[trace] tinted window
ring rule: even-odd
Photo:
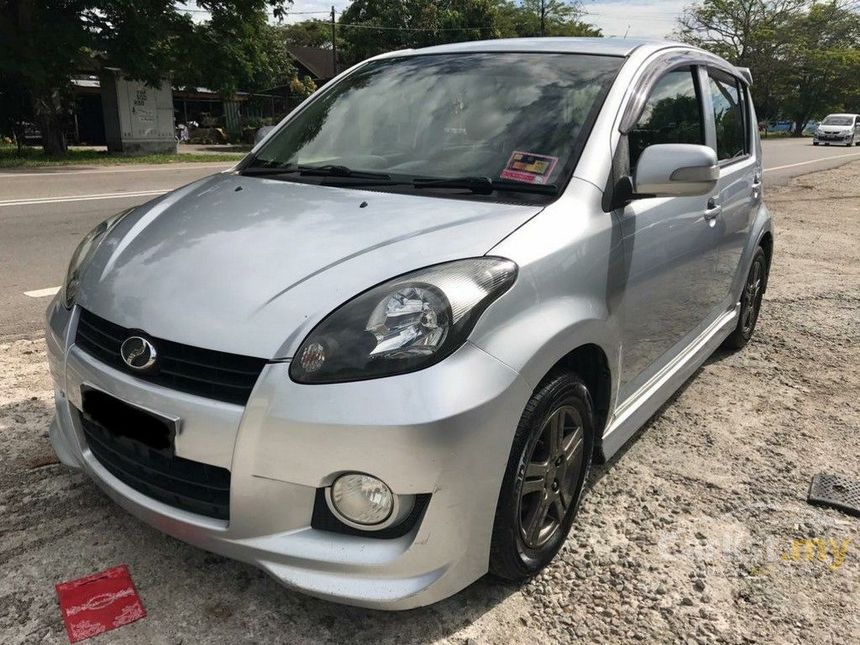
[[[852,121],[851,117],[841,116],[831,116],[826,117],[821,124],[824,125],[851,125]]]
[[[406,184],[413,177],[474,176],[542,184],[561,184],[570,172],[587,137],[589,117],[596,112],[623,59],[614,57],[564,54],[480,53],[418,56],[383,60],[368,63],[331,87],[324,88],[318,97],[267,142],[256,155],[258,165],[344,165],[356,170],[382,171]],[[295,174],[285,178],[299,180]]]
[[[748,139],[746,135],[744,93],[736,80],[729,76],[710,70],[709,75],[709,89],[712,99],[717,141],[717,155],[720,160],[730,159],[748,154]]]
[[[682,68],[668,73],[659,81],[650,94],[639,120],[629,134],[630,154],[630,167],[634,169],[639,157],[646,147],[654,144],[675,143],[705,144],[702,109],[697,90],[697,86],[692,68]]]

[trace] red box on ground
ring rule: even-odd
[[[122,565],[76,580],[60,583],[56,585],[60,608],[70,642],[74,643],[133,622],[145,616],[146,612],[137,594],[127,565]]]

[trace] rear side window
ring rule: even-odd
[[[709,90],[711,95],[714,112],[714,118],[716,130],[717,154],[719,160],[726,160],[743,156],[749,153],[747,113],[743,88],[739,81],[728,75],[714,70],[708,70]]]
[[[705,144],[704,123],[702,108],[693,69],[689,68],[682,68],[668,73],[660,79],[651,92],[639,119],[629,134],[630,168],[634,168],[643,150],[647,147],[655,144],[676,143]]]

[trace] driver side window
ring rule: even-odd
[[[695,75],[695,67],[686,67],[669,72],[661,78],[651,91],[640,118],[629,134],[630,169],[633,170],[643,150],[650,145],[672,143],[705,144],[704,116]]]

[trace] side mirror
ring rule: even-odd
[[[641,154],[636,167],[633,181],[635,194],[639,196],[660,197],[676,197],[704,195],[713,191],[719,178],[719,167],[715,151],[708,146],[689,144],[656,144],[647,147]]]

